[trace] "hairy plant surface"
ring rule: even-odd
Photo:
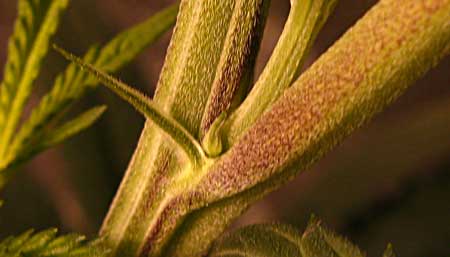
[[[206,142],[213,142],[214,155],[207,156],[201,166],[180,151],[184,147],[176,140],[163,140],[172,133],[161,122],[150,117],[121,187],[100,233],[111,241],[117,255],[190,256],[201,254],[235,217],[239,216],[250,204],[281,185],[314,162],[352,131],[359,127],[399,96],[406,88],[448,53],[449,28],[449,1],[392,1],[384,0],[375,6],[288,89],[283,90],[296,75],[301,64],[298,60],[286,68],[283,64],[287,59],[279,57],[285,52],[275,52],[267,68],[275,70],[268,73],[276,77],[277,72],[286,72],[277,79],[270,81],[263,75],[241,105],[227,118],[228,114],[221,115],[207,133]],[[161,112],[176,119],[198,141],[202,141],[201,120],[202,106],[208,105],[205,99],[217,96],[215,90],[204,92],[215,80],[212,76],[222,73],[221,58],[226,58],[227,45],[207,52],[208,46],[217,45],[221,37],[204,37],[202,43],[195,43],[198,37],[188,33],[196,26],[195,33],[217,33],[213,27],[223,25],[223,19],[214,21],[214,4],[207,1],[195,3],[187,1],[182,2],[176,28],[154,100],[149,106],[159,107]],[[287,25],[284,33],[293,37],[281,38],[279,44],[296,39],[296,35],[304,33],[313,39],[333,5],[331,1],[292,1],[291,19],[300,23],[307,17],[309,22],[302,26],[305,31],[289,33],[298,27]],[[204,20],[195,15],[207,10],[212,15]],[[308,49],[309,41],[299,45],[302,59],[305,53],[301,48]],[[305,15],[295,15],[297,10],[309,10]],[[279,88],[276,82],[285,80],[287,85]],[[264,108],[257,105],[258,101],[267,102]],[[196,76],[203,77],[202,83],[196,83]],[[203,143],[204,150],[211,148],[207,143]],[[247,114],[251,119],[236,117]],[[240,112],[248,104],[248,111]],[[282,93],[256,93],[265,91]],[[232,16],[239,10],[233,9]],[[215,72],[208,70],[216,67]]]
[[[12,167],[33,154],[57,143],[89,126],[103,113],[105,107],[95,107],[77,118],[56,128],[46,129],[47,124],[98,80],[147,118],[147,122],[125,176],[99,233],[108,256],[206,256],[210,251],[210,256],[365,256],[358,248],[321,226],[319,221],[313,219],[303,235],[285,225],[257,226],[241,230],[214,243],[227,227],[253,203],[278,188],[314,163],[356,129],[362,126],[396,99],[414,82],[450,53],[450,0],[381,0],[338,40],[302,75],[300,70],[313,43],[338,1],[334,0],[291,0],[291,10],[282,34],[271,57],[261,75],[253,85],[253,70],[270,4],[270,0],[208,0],[200,1],[182,0],[179,6],[171,7],[145,22],[123,33],[103,48],[94,47],[81,59],[57,46],[53,47],[72,63],[56,81],[53,89],[33,112],[17,135],[13,137],[26,99],[57,23],[57,17],[68,1],[56,0],[43,7],[47,16],[36,29],[36,39],[13,35],[10,60],[5,73],[6,86],[2,86],[2,109],[0,121],[0,182],[5,182]],[[177,21],[154,98],[148,97],[108,74],[125,64],[173,23],[177,11]],[[20,3],[32,6],[43,1],[21,0],[18,7],[22,12],[15,30],[22,31],[21,22],[33,17],[20,8]],[[31,50],[15,50],[22,37],[31,42]],[[383,256],[395,256],[389,246]]]

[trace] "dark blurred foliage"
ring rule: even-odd
[[[234,226],[277,220],[304,227],[310,214],[314,213],[335,229],[369,251],[369,256],[379,255],[388,242],[392,242],[400,257],[450,256],[450,106],[450,60],[448,58],[415,85],[398,101],[365,127],[359,130],[317,164],[283,188],[257,203]],[[92,128],[61,146],[42,154],[24,166],[2,194],[5,204],[0,210],[0,236],[20,232],[30,227],[43,228],[54,226],[70,231],[94,234],[99,227],[134,149],[144,120],[126,104],[101,88],[86,96],[72,111],[77,113],[95,104],[107,104],[109,109],[105,116]],[[91,44],[109,40],[118,32],[142,20],[173,1],[115,0],[75,0],[66,14],[55,41],[71,51],[80,54]],[[365,0],[342,0],[320,35],[308,61],[308,66],[377,1]],[[118,74],[123,80],[151,94],[154,90],[170,36],[168,34]],[[269,57],[281,31],[289,9],[289,0],[273,1],[257,68],[259,72]],[[0,67],[3,71],[7,43],[16,11],[16,1],[0,0]],[[67,64],[52,52],[47,60],[30,105],[36,104],[40,97],[52,84],[52,78]]]

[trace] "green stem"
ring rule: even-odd
[[[267,65],[249,95],[242,104],[231,116],[224,126],[226,145],[229,147],[256,121],[269,106],[279,98],[286,88],[288,88],[298,76],[301,68],[317,35],[332,11],[338,0],[306,0],[304,1],[292,1],[291,10],[284,29],[275,49]]]
[[[101,234],[113,248],[112,256],[203,256],[214,239],[223,232],[227,225],[251,204],[295,176],[299,169],[305,169],[352,131],[367,121],[376,113],[393,101],[405,88],[443,57],[443,50],[450,40],[448,27],[450,0],[383,0],[349,31],[261,116],[227,152],[199,170],[186,170],[186,163],[173,152],[173,147],[149,125],[145,128],[134,156],[102,229]],[[196,1],[184,0],[181,5],[179,18],[155,100],[193,134],[198,133],[204,108],[220,55],[216,34],[223,32],[210,27],[226,29],[233,8],[229,6],[223,11],[231,1]]]
[[[190,169],[186,167],[186,161],[177,154],[173,143],[161,136],[160,131],[149,122],[144,129],[140,141],[116,196],[104,221],[100,234],[112,247],[112,256],[163,256],[168,243],[183,222],[186,213],[180,210],[189,209],[191,203],[180,201],[176,196],[190,187],[190,177],[195,177],[202,173],[203,169]],[[182,0],[180,6],[177,22],[154,98],[156,104],[175,119],[193,135],[199,135],[207,103],[210,99],[212,86],[225,71],[218,65],[230,59],[228,55],[236,54],[230,49],[242,49],[246,55],[254,56],[256,38],[252,38],[252,44],[246,48],[238,45],[247,41],[245,37],[259,37],[259,34],[240,34],[241,38],[232,36],[240,31],[230,30],[232,18],[246,18],[242,11],[237,7],[247,3],[242,0],[204,0],[200,1]],[[230,36],[238,40],[236,47],[227,48],[225,43]],[[254,26],[254,22],[240,22],[235,19],[236,28],[245,29],[241,26]],[[256,7],[261,6],[261,0],[250,0]],[[257,17],[258,22],[265,19]],[[266,12],[257,12],[264,16]],[[231,67],[235,67],[232,59]],[[259,11],[252,8],[252,12]]]
[[[207,171],[203,181],[194,193],[198,197],[203,192],[205,202],[216,201],[257,188],[274,187],[307,168],[352,132],[366,123],[400,96],[411,84],[422,76],[449,53],[447,47],[450,42],[450,0],[417,1],[403,0],[383,0],[374,7],[353,27],[344,35],[304,73],[242,137],[238,142]]]
[[[247,92],[252,80],[245,76],[252,76],[248,72],[253,70],[257,52],[261,40],[270,1],[266,0],[237,0],[235,6],[227,32],[227,36],[216,71],[216,77],[212,84],[211,90],[202,120],[200,130],[200,138],[203,138],[207,134],[210,127],[221,114],[228,111],[232,106],[235,97],[240,98],[239,93]]]
[[[292,179],[307,168],[348,135],[393,101],[409,86],[450,53],[450,31],[449,27],[450,13],[450,0],[381,0],[324,54],[245,134],[211,167],[205,173],[205,179],[191,195],[205,199],[209,204],[187,216],[177,234],[171,241],[166,256],[177,257],[185,257],[198,256],[212,241],[223,233],[232,222],[254,203]]]

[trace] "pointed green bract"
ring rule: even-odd
[[[0,256],[5,257],[17,257],[19,256],[34,257],[106,257],[108,253],[107,248],[99,241],[87,241],[85,237],[77,234],[71,234],[59,237],[56,236],[58,230],[54,229],[49,229],[35,234],[32,229],[16,237],[9,237],[0,242]]]
[[[224,112],[214,121],[205,136],[202,141],[202,146],[206,153],[209,157],[215,157],[219,156],[222,152],[223,151],[222,136],[222,130],[223,124],[227,117],[227,113],[225,112]]]
[[[84,69],[96,77],[101,82],[115,93],[134,107],[173,139],[178,145],[187,155],[191,161],[193,166],[199,168],[204,162],[206,157],[200,144],[196,140],[185,128],[172,118],[159,109],[150,99],[135,89],[129,86],[89,64],[84,62],[83,60],[75,56],[56,46],[54,48],[69,60],[77,64],[80,68]]]
[[[5,67],[4,79],[0,87],[0,158],[5,158],[9,146],[22,114],[23,109],[31,92],[33,84],[38,75],[42,61],[48,50],[49,42],[51,37],[55,32],[59,22],[60,15],[67,6],[69,1],[67,0],[58,0],[50,1],[40,0],[36,1],[28,0],[20,0],[18,6],[19,12],[15,27],[14,33],[9,41],[8,60]]]

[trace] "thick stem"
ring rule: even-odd
[[[382,0],[325,54],[289,89],[266,112],[228,151],[215,162],[201,170],[186,169],[186,160],[174,154],[173,145],[163,140],[155,129],[147,124],[126,176],[105,222],[101,233],[113,248],[113,256],[201,256],[213,240],[225,229],[226,225],[253,202],[282,184],[313,163],[352,131],[366,122],[395,99],[411,84],[447,54],[450,40],[450,0]],[[203,110],[209,95],[200,94],[202,107],[192,104],[201,89],[189,87],[192,77],[184,81],[185,76],[204,76],[207,80],[213,77],[200,71],[209,71],[218,63],[201,62],[205,69],[194,70],[186,68],[185,63],[200,60],[190,55],[211,45],[198,44],[198,48],[193,47],[196,40],[202,41],[213,38],[215,31],[201,31],[205,37],[196,38],[197,25],[219,13],[214,13],[214,7],[222,6],[225,2],[187,1],[182,2],[181,21],[173,38],[180,45],[172,45],[162,83],[167,86],[160,88],[155,101],[167,101],[165,108],[179,116],[189,131],[198,131],[201,117],[186,108],[192,107],[194,111]],[[171,97],[191,93],[188,99]],[[221,17],[221,24],[230,17]],[[183,10],[183,4],[192,7]]]
[[[185,158],[176,153],[174,144],[164,139],[156,128],[148,122],[142,134],[140,141],[118,193],[105,220],[100,233],[113,248],[112,256],[161,256],[173,234],[182,222],[191,204],[178,196],[190,187],[190,179],[203,171],[188,166]],[[233,37],[238,43],[234,49],[243,49],[236,58],[248,59],[245,55],[254,55],[254,44],[248,45],[248,39],[240,38],[254,36],[242,33],[237,37],[230,30],[232,17],[246,18],[237,6],[243,6],[248,0],[234,0],[230,1],[216,0],[193,1],[182,0],[177,23],[154,99],[157,106],[176,120],[192,135],[200,135],[201,121],[204,116],[206,105],[210,98],[212,86],[229,66],[218,65],[229,58],[228,54],[237,54],[233,51],[226,50],[225,42],[229,42],[228,38]],[[254,26],[253,22],[241,23],[236,20],[232,23],[241,26]],[[251,0],[254,6],[261,7],[261,0]],[[266,14],[255,8],[251,12]]]
[[[167,256],[195,256],[202,247],[206,247],[225,230],[232,221],[239,216],[253,203],[282,185],[303,171],[354,130],[366,122],[376,113],[383,109],[404,91],[411,84],[450,53],[450,0],[383,0],[373,8],[313,65],[267,112],[208,172],[202,188],[192,195],[205,192],[204,198],[215,202],[192,213],[185,220],[182,227],[171,241]]]
[[[283,95],[208,172],[203,185],[197,191],[204,192],[208,202],[228,197],[259,185],[279,176],[287,176],[286,170],[303,170],[352,132],[366,123],[374,116],[400,96],[412,83],[423,75],[449,53],[447,47],[450,41],[450,0],[419,1],[403,0],[383,0],[373,8],[352,28],[323,55]]]

